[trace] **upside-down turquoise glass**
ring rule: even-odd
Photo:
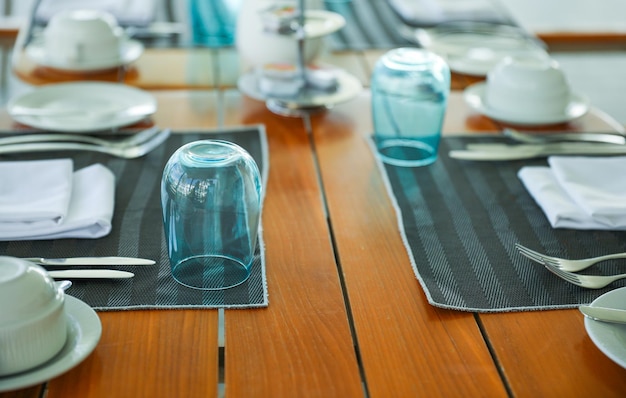
[[[201,140],[184,145],[173,154],[164,168],[161,184],[161,200],[165,233],[172,274],[175,280],[188,287],[205,290],[219,290],[239,285],[247,280],[254,257],[261,210],[262,186],[259,170],[254,160],[244,149],[231,142],[216,140]]]
[[[220,47],[233,46],[235,42],[235,38],[237,14],[241,5],[241,0],[188,0],[188,6],[192,40],[193,44],[202,46],[213,47]]]
[[[383,162],[398,166],[423,166],[433,163],[436,159],[450,87],[450,70],[445,61],[437,55],[426,50],[415,48],[398,48],[388,52],[379,59],[373,72],[371,85],[374,132],[373,136],[379,155]]]

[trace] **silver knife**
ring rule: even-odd
[[[31,108],[19,106],[8,109],[9,114],[12,116],[28,116],[51,117],[74,117],[76,116],[101,119],[115,117],[143,116],[147,116],[154,113],[156,109],[152,104],[135,106],[125,109],[120,108],[116,109],[106,110],[102,112],[90,111],[86,111],[80,108],[52,109],[46,108]]]
[[[154,260],[130,257],[121,257],[112,256],[108,257],[83,257],[61,258],[23,258],[23,259],[40,265],[49,266],[70,266],[79,265],[83,266],[88,265],[151,265],[156,264]]]
[[[530,144],[510,145],[497,143],[471,144],[464,150],[453,150],[449,152],[449,156],[453,158],[466,160],[495,161],[526,159],[556,155],[626,155],[626,146],[622,145],[601,144],[574,142],[559,142],[561,143],[538,144]]]
[[[622,323],[626,324],[626,310],[617,309],[597,306],[582,305],[578,308],[584,315],[592,319],[599,321],[615,323]]]
[[[545,144],[551,142],[561,142],[566,141],[573,142],[593,142],[608,143],[620,145],[626,144],[626,137],[623,133],[617,132],[595,132],[591,133],[577,132],[524,132],[511,128],[504,128],[502,134],[520,143],[541,144]]]
[[[68,278],[66,279],[124,279],[131,278],[135,275],[130,272],[115,270],[86,269],[85,269],[83,270],[72,270],[50,271],[46,272],[53,278],[58,279]]]

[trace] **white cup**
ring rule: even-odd
[[[123,31],[112,14],[98,10],[72,10],[58,13],[52,17],[44,31],[43,35],[45,52],[48,60],[56,65],[65,66],[78,65],[86,63],[108,62],[120,60],[120,47],[123,35]]]
[[[50,359],[62,349],[67,339],[67,317],[65,311],[65,296],[62,288],[56,286],[53,280],[42,267],[20,259],[6,256],[0,256],[0,301],[2,309],[0,313],[0,377],[27,370],[42,364]]]
[[[488,107],[494,110],[511,115],[544,117],[563,114],[569,103],[571,92],[566,77],[556,61],[547,56],[537,55],[526,55],[524,56],[510,56],[503,59],[488,73],[486,86],[485,101]]]
[[[254,0],[244,0],[240,9],[237,20],[236,36],[236,46],[244,64],[244,69],[269,64],[296,64],[298,60],[298,48],[296,39],[292,36],[285,36],[266,31],[261,13],[270,6],[295,5],[294,1]],[[304,56],[306,65],[313,62],[323,50],[323,37],[309,37],[304,40]]]

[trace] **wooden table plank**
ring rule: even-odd
[[[564,310],[490,314],[481,314],[480,318],[493,349],[515,396],[526,397],[626,397],[626,370],[613,362],[596,347],[586,333],[583,323],[583,315],[577,310]]]
[[[280,117],[269,112],[261,102],[241,98],[239,93],[232,91],[227,97],[226,125],[263,123],[266,127],[270,152],[269,181],[263,211],[264,238],[267,251],[267,275],[270,305],[269,309],[225,311],[225,391],[227,397],[362,397],[363,393],[357,361],[332,246],[315,164],[308,136],[301,119]]]
[[[0,398],[39,398],[43,396],[44,392],[44,384],[31,387],[7,392],[0,392]]]
[[[348,294],[369,394],[373,397],[387,397],[392,390],[395,396],[454,396],[462,392],[468,396],[506,396],[506,391],[472,314],[437,309],[429,305],[413,272],[399,232],[395,213],[373,156],[363,136],[371,130],[369,119],[353,116],[368,114],[359,108],[369,103],[365,97],[335,109],[330,113],[314,118],[313,128],[316,147],[335,240]]]
[[[82,397],[86,398],[105,397],[216,397],[218,377],[218,327],[217,310],[158,310],[154,311],[119,311],[99,313],[103,328],[102,338],[93,353],[82,363],[72,370],[49,382],[47,398],[64,397]]]

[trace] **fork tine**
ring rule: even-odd
[[[518,249],[519,253],[530,259],[539,263],[543,264],[547,256],[543,255],[524,246],[520,244],[516,243],[515,246]]]
[[[562,265],[560,261],[558,259],[552,258],[548,258],[548,257],[544,259],[544,263],[549,264],[552,266],[554,266],[556,268],[562,269]]]
[[[519,251],[520,254],[529,259],[538,263],[543,264],[544,260],[543,258],[536,256],[531,253],[523,252],[524,251]]]
[[[581,282],[577,275],[572,273],[567,272],[555,267],[545,264],[545,268],[549,271],[553,273],[555,275],[565,280],[566,281],[576,285],[581,286]]]

